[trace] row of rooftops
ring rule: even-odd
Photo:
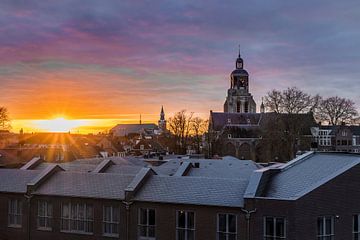
[[[319,153],[309,152],[285,164],[275,164],[265,167],[249,160],[241,160],[231,157],[225,157],[221,160],[189,159],[170,159],[160,166],[148,166],[135,159],[111,158],[101,161],[94,159],[75,161],[71,163],[53,164],[42,162],[40,158],[35,158],[20,169],[0,169],[0,192],[7,193],[48,196],[85,198],[167,203],[231,207],[243,207],[245,199],[258,198],[269,199],[296,200],[360,163],[360,155],[339,153]]]

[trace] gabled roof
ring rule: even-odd
[[[134,200],[142,201],[168,203],[202,205],[236,207],[243,207],[243,196],[248,182],[237,179],[225,179],[215,178],[193,177],[174,177],[152,175],[135,196]]]
[[[271,168],[265,168],[265,170],[273,172],[267,181],[263,192],[259,197],[280,199],[291,200],[295,200],[302,197],[355,166],[360,164],[360,156],[355,154],[329,153],[314,153],[305,157],[297,159],[279,167]]]

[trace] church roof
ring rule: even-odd
[[[248,72],[244,69],[234,69],[236,70],[232,71],[231,76],[233,75],[242,76],[249,76]]]

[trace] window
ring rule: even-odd
[[[20,228],[22,225],[22,204],[21,200],[17,199],[11,199],[9,200],[8,209],[8,226],[11,227],[15,227]]]
[[[103,209],[103,234],[107,236],[113,236],[117,237],[119,234],[119,218],[120,220],[119,213],[119,209],[118,207],[108,206],[104,206]]]
[[[228,134],[228,139],[231,139],[232,137],[232,135],[230,134]]]
[[[229,117],[227,121],[230,125],[231,122],[231,119]]]
[[[232,214],[218,214],[217,225],[217,240],[235,240],[237,237],[237,222],[236,215]]]
[[[145,209],[141,208],[139,211],[138,227],[138,231],[139,239],[155,239],[155,210],[153,209]]]
[[[37,228],[41,230],[51,230],[52,228],[51,224],[52,222],[52,204],[46,201],[38,201],[38,205],[37,224]]]
[[[323,217],[319,217],[317,221],[317,239],[320,240],[333,240],[335,235],[334,234],[334,217],[332,216],[325,216]]]
[[[264,240],[275,240],[286,239],[286,223],[285,218],[271,217],[265,217],[264,220]]]
[[[360,215],[354,215],[353,218],[353,240],[359,240],[360,238]]]
[[[176,214],[177,221],[176,224],[176,239],[179,240],[194,240],[195,238],[195,216],[194,212],[188,211],[177,211]]]
[[[240,113],[241,109],[241,103],[239,102],[237,102],[237,108],[236,112],[239,113]]]
[[[82,203],[63,203],[61,206],[61,230],[66,232],[85,233],[93,233],[93,208],[91,205]]]

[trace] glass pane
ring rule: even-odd
[[[228,234],[228,240],[236,240],[236,234]]]
[[[104,206],[104,208],[103,217],[104,221],[110,221],[111,219],[111,207],[107,206]]]
[[[178,226],[176,227],[185,228],[185,215],[186,215],[184,211],[178,211],[177,214],[178,212],[177,216],[178,215],[177,224]]]
[[[178,229],[177,232],[177,240],[186,240],[185,235],[185,230],[182,229]]]
[[[218,240],[228,240],[226,238],[226,234],[224,233],[218,233]]]
[[[218,230],[221,232],[226,232],[226,215],[224,214],[219,214],[218,217]]]
[[[228,217],[229,224],[228,231],[228,232],[232,233],[236,233],[236,215],[229,214]]]
[[[275,235],[274,230],[274,223],[273,218],[267,217],[265,220],[265,235],[269,236],[273,236]]]
[[[332,217],[327,217],[325,221],[325,231],[326,229],[325,233],[328,235],[333,233],[332,228]]]
[[[92,205],[86,205],[86,219],[91,220],[93,219],[93,209]]]
[[[79,204],[78,207],[78,218],[81,219],[85,219],[85,205],[83,204]]]
[[[195,231],[191,230],[188,230],[187,233],[187,240],[194,240],[195,238]]]
[[[187,228],[191,229],[195,229],[194,223],[195,225],[195,218],[194,220],[195,215],[194,212],[188,212],[187,215]]]
[[[67,204],[63,204],[62,207],[62,217],[65,218],[69,218],[69,208]]]
[[[359,225],[358,222],[359,224],[358,219],[358,215],[354,215],[353,218],[353,232],[358,232],[358,227]]]
[[[143,226],[139,226],[139,235],[143,237],[146,237],[147,235],[147,227]]]
[[[153,209],[149,209],[149,225],[155,225],[155,210]]]
[[[140,209],[140,224],[145,225],[147,224],[147,210],[145,209]]]
[[[276,237],[285,237],[285,222],[283,218],[277,218],[276,221]]]
[[[44,206],[44,202],[40,201],[39,200],[38,209],[38,215],[40,216],[44,216],[45,214]]]
[[[324,235],[324,229],[323,222],[323,218],[318,218],[317,224],[318,234],[319,235]]]
[[[47,216],[52,217],[52,204],[51,203],[47,203]]]
[[[155,237],[155,227],[148,227],[148,237]]]

